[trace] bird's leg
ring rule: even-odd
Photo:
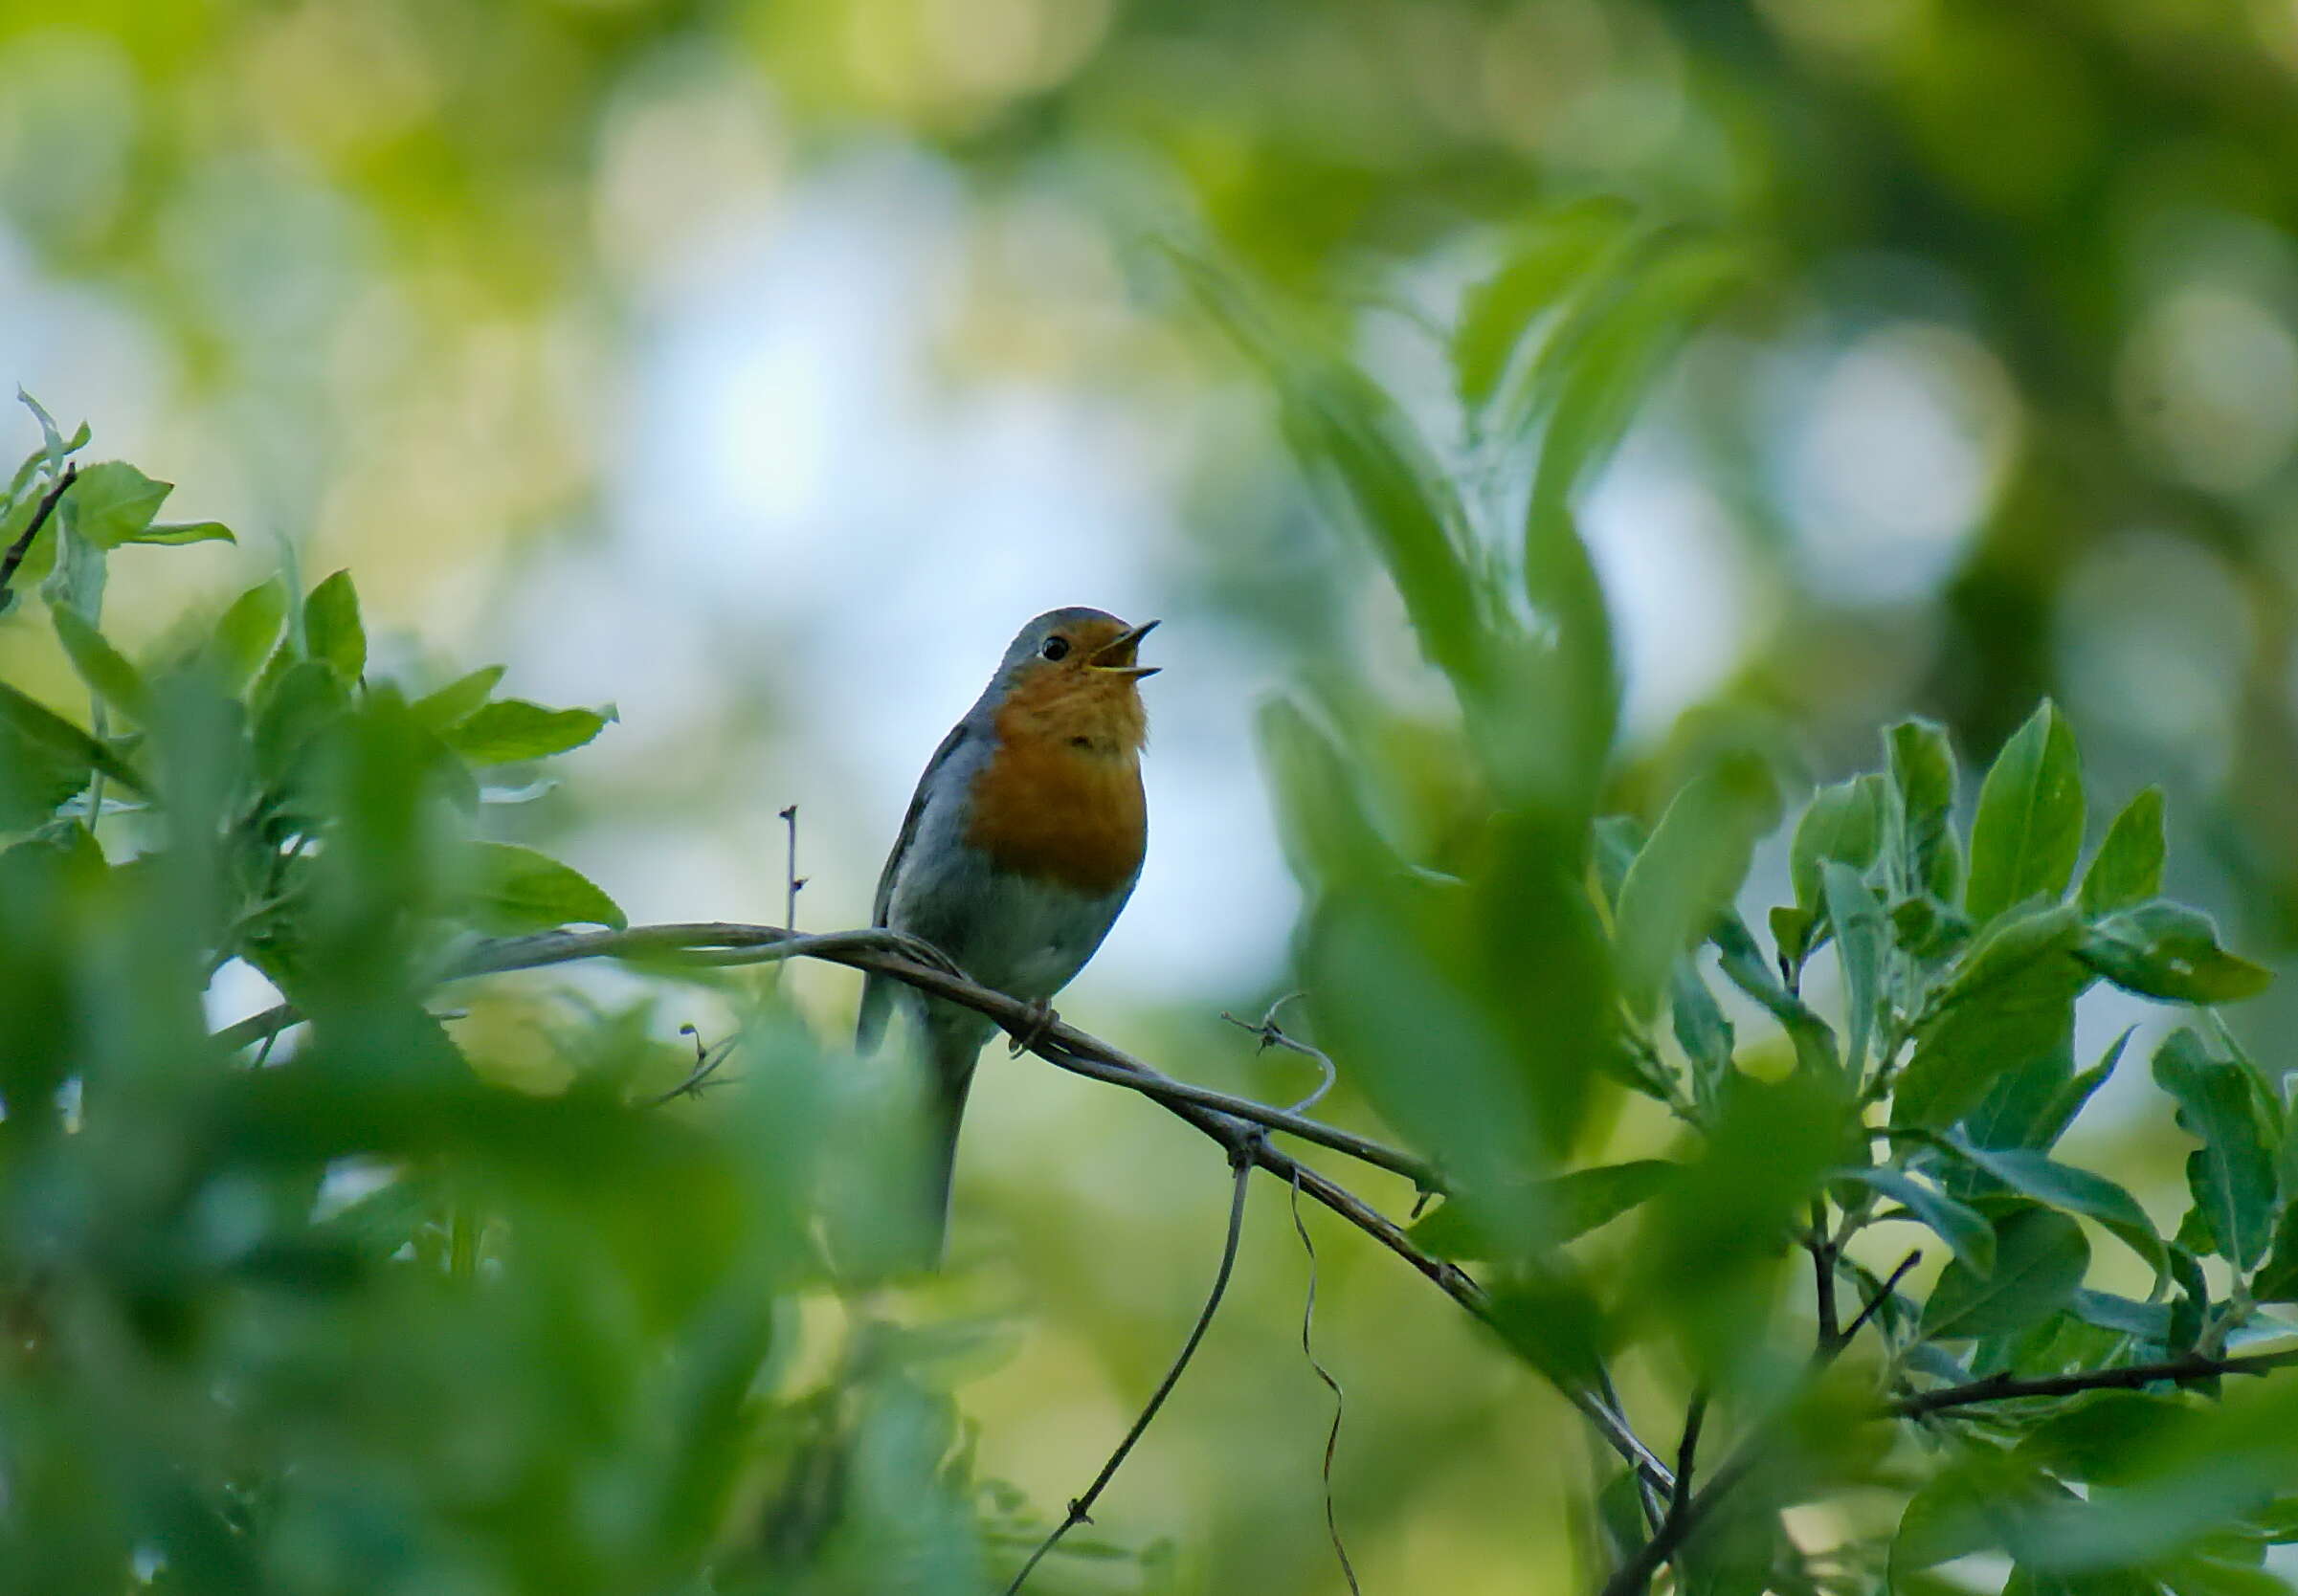
[[[1031,1000],[1027,1017],[1018,1029],[1010,1028],[1009,1056],[1017,1056],[1037,1045],[1051,1027],[1060,1022],[1060,1016],[1045,997]]]

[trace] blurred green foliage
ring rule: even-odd
[[[429,602],[405,573],[582,505],[600,467],[582,410],[603,334],[665,297],[725,193],[892,142],[956,176],[985,233],[1032,205],[1188,241],[1183,296],[1138,295],[1124,331],[1051,334],[1041,278],[974,284],[943,353],[999,372],[1047,361],[1218,410],[1235,352],[1198,332],[1206,304],[1273,389],[1287,439],[1368,538],[1379,574],[1312,538],[1252,430],[1216,427],[1193,464],[1209,602],[1278,642],[1305,686],[1261,715],[1291,857],[1310,898],[1296,952],[1342,1097],[1444,1166],[1452,1191],[1417,1233],[1489,1274],[1504,1350],[1420,1322],[1339,1246],[1330,1314],[1357,1335],[1342,1520],[1426,1587],[1591,1583],[1649,1533],[1620,1481],[1584,1493],[1505,1359],[1590,1379],[1601,1354],[1663,1457],[1697,1387],[1713,1400],[1702,1473],[1750,1439],[1765,1456],[1685,1551],[1686,1585],[2261,1593],[2297,1527],[2285,1380],[2031,1397],[1870,1424],[1870,1407],[1999,1374],[2031,1380],[2274,1344],[2298,1278],[2287,1068],[2207,1010],[2261,986],[2190,896],[2269,953],[2298,941],[2298,716],[2291,711],[2298,422],[2298,27],[2278,0],[2145,0],[2013,11],[1967,0],[1287,0],[1248,7],[998,0],[97,3],[0,9],[0,264],[130,308],[165,358],[136,389],[265,511]],[[12,580],[5,664],[67,658],[90,701],[59,714],[56,670],[0,687],[0,1000],[8,1341],[0,1456],[11,1588],[968,1589],[1013,1563],[1048,1515],[973,1472],[949,1388],[996,1337],[937,1306],[912,1326],[870,1296],[869,1174],[901,1142],[773,992],[681,970],[626,1008],[596,997],[547,1035],[555,1097],[495,1084],[491,1011],[441,1025],[432,979],[470,937],[622,917],[496,801],[606,718],[494,698],[501,675],[371,671],[351,580],[282,572],[149,642],[106,621],[105,581],[224,529],[155,521],[166,487],[118,461],[87,467]],[[1711,495],[1763,611],[1713,705],[1622,741],[1618,638],[1578,523],[1623,432],[1655,416]],[[1282,1514],[1293,1411],[1260,1382],[1158,1431],[1207,1479],[1208,1572],[1115,1550],[1048,1563],[1047,1587],[1327,1589],[1323,1548]],[[1147,1385],[1165,1344],[1099,1214],[1023,1220],[1039,1274],[1079,1283],[1053,1385]],[[691,1062],[659,1034],[697,992],[736,1013],[745,1082],[710,1114],[629,1108]],[[200,995],[232,960],[264,970],[313,1020],[263,1061],[211,1041]],[[1358,667],[1367,590],[1393,588],[1449,706]],[[2190,1028],[2074,1055],[2075,1006],[2104,988],[2198,1010]],[[1436,395],[1365,356],[1395,309],[1435,323]],[[79,443],[50,431],[0,516],[12,544]],[[2077,1117],[2146,1057],[2155,1092],[2119,1142]],[[1270,1267],[1223,1325],[1292,1324],[1293,1282]],[[1814,1340],[1874,1301],[1873,1319],[1814,1378]],[[1162,1260],[1194,1213],[1129,1231]],[[1879,1297],[1910,1234],[1926,1261]]]

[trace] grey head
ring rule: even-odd
[[[1068,607],[1043,612],[1025,624],[1008,646],[993,677],[975,708],[980,711],[996,702],[1024,676],[1065,660],[1106,660],[1136,677],[1153,674],[1155,668],[1133,665],[1134,652],[1142,638],[1159,623],[1153,620],[1133,628],[1106,611],[1088,607]]]

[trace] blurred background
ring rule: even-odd
[[[1269,0],[1251,6],[1088,0],[86,0],[0,11],[0,373],[178,490],[169,514],[227,521],[241,540],[117,564],[107,624],[134,643],[294,559],[309,576],[352,566],[387,668],[510,665],[507,691],[621,716],[518,820],[647,920],[779,919],[786,805],[797,804],[804,926],[858,924],[918,769],[1024,619],[1063,603],[1166,620],[1152,643],[1151,850],[1138,897],[1063,1011],[1182,1075],[1284,1098],[1296,1074],[1217,1021],[1281,991],[1297,897],[1273,829],[1250,727],[1266,697],[1342,662],[1409,703],[1433,706],[1394,599],[1296,477],[1260,383],[1171,281],[1161,245],[1217,251],[1411,396],[1440,452],[1465,451],[1445,356],[1461,297],[1529,216],[1594,196],[1744,251],[1751,285],[1673,360],[1583,516],[1620,633],[1629,706],[1619,801],[1647,806],[1706,725],[1760,720],[1818,777],[1873,763],[1876,726],[1905,710],[1941,717],[1979,760],[2049,692],[2073,713],[2100,809],[2152,780],[2171,791],[2173,890],[2216,908],[2245,953],[2286,965],[2298,942],[2298,7],[2286,0]],[[960,1296],[1012,1329],[965,1387],[986,1469],[1054,1503],[1081,1487],[1194,1313],[1224,1201],[1216,1152],[1145,1105],[998,1058],[985,1069],[960,1170]],[[1327,1251],[1326,1359],[1357,1394],[1338,1465],[1342,1515],[1371,1588],[1524,1589],[1524,1511],[1579,1484],[1574,1420],[1399,1268],[1335,1235]],[[1238,1299],[1102,1516],[1113,1540],[1176,1539],[1233,1588],[1333,1590],[1314,1479],[1324,1399],[1293,1345],[1302,1263],[1276,1203],[1256,1209]],[[66,701],[68,671],[22,612],[0,627],[0,674]],[[475,1013],[508,1070],[541,1052],[542,985]],[[812,969],[792,978],[827,1032],[844,1025],[854,983]],[[225,972],[218,1020],[262,1002],[255,978]],[[37,432],[11,409],[0,443],[21,454]],[[2134,1016],[2086,1014],[2086,1048]]]

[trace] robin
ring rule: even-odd
[[[1097,609],[1068,607],[1037,616],[1016,634],[984,693],[938,746],[921,778],[877,886],[873,923],[920,937],[945,953],[975,982],[1034,1005],[1043,1025],[1052,1018],[1050,1001],[1090,960],[1130,896],[1144,860],[1147,822],[1139,762],[1148,723],[1136,683],[1160,668],[1136,664],[1137,646],[1157,621],[1132,627]],[[926,1190],[937,1253],[946,1224],[959,1122],[979,1050],[997,1026],[987,1017],[875,975],[864,984],[857,1046],[875,1049],[897,1004],[914,1020],[930,1070],[933,1147]]]

